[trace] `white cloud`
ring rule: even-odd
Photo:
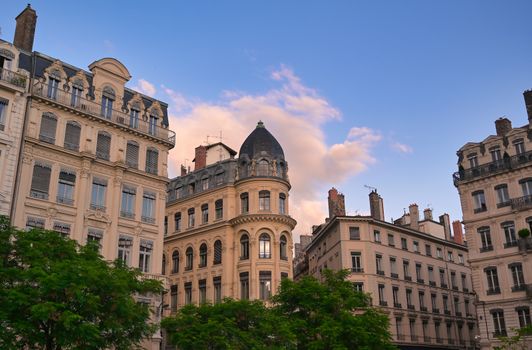
[[[392,144],[392,148],[398,152],[406,154],[411,153],[413,152],[413,148],[411,146],[397,142],[396,142]]]
[[[154,85],[150,82],[146,80],[142,79],[138,79],[137,86],[133,88],[133,89],[142,93],[148,96],[153,97],[156,93],[156,89]]]
[[[379,133],[366,127],[354,127],[349,130],[343,142],[327,146],[322,128],[325,123],[339,120],[342,114],[315,90],[304,85],[291,69],[281,65],[279,70],[272,72],[271,78],[275,81],[279,82],[279,86],[261,94],[250,94],[240,91],[223,91],[221,100],[215,103],[200,101],[191,101],[179,93],[165,86],[163,90],[170,99],[170,125],[177,135],[177,145],[169,154],[169,174],[174,177],[178,172],[179,166],[187,160],[188,165],[193,166],[190,161],[194,156],[194,148],[205,141],[207,135],[217,135],[223,131],[223,142],[238,151],[245,138],[252,132],[258,121],[262,120],[267,128],[277,139],[283,147],[288,164],[290,181],[292,186],[290,202],[291,214],[298,222],[295,233],[308,234],[312,225],[322,223],[327,214],[327,189],[362,171],[376,161],[371,155],[371,148],[382,139]]]

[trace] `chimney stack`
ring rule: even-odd
[[[179,176],[183,176],[187,174],[187,170],[185,166],[183,165],[182,164],[180,169],[181,171],[181,175]]]
[[[331,219],[336,216],[346,216],[345,207],[345,203],[344,194],[339,193],[334,187],[328,191],[328,200],[329,214],[329,218]]]
[[[461,244],[463,245],[464,244],[463,233],[462,225],[460,221],[459,220],[455,220],[452,224],[453,228],[453,238],[455,243]]]
[[[378,194],[376,190],[372,190],[369,195],[370,209],[371,217],[377,220],[385,221],[384,220],[384,214],[383,201],[382,197]]]
[[[206,167],[207,149],[206,147],[202,145],[195,148],[195,157],[193,161],[195,164],[195,166],[194,171],[202,169]]]
[[[410,224],[410,228],[417,230],[419,229],[419,214],[418,205],[414,203],[414,204],[409,205]]]
[[[424,220],[433,220],[433,216],[432,209],[428,208],[425,208],[423,214],[424,212]]]
[[[496,132],[497,136],[502,136],[506,135],[510,130],[511,132],[512,126],[511,122],[508,118],[504,117],[501,117],[495,121]],[[532,110],[528,112],[531,114]],[[531,118],[529,113],[529,120]],[[529,98],[532,100],[532,97]],[[532,108],[532,105],[529,107]],[[525,99],[526,101],[526,96]]]
[[[31,8],[29,3],[26,8],[16,17],[16,26],[14,38],[13,42],[14,46],[29,52],[33,52],[33,47],[35,31],[36,27],[37,15],[35,10]]]
[[[532,122],[532,90],[525,90],[523,94],[524,96],[527,113],[529,122]]]
[[[451,232],[450,219],[449,215],[445,213],[444,215],[439,216],[439,220],[441,224],[442,224],[444,228],[445,238],[446,240],[451,241]]]

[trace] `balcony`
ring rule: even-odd
[[[38,82],[34,84],[33,94],[42,99],[57,105],[63,108],[84,114],[112,124],[124,130],[139,133],[143,135],[157,139],[173,147],[175,146],[175,132],[159,125],[152,124],[148,121],[141,118],[133,119],[123,110],[110,109],[104,110],[101,104],[94,101],[83,98],[80,96],[74,96],[69,92],[64,91],[60,89],[55,90],[54,93],[48,93],[48,85]]]
[[[363,273],[364,271],[364,269],[359,267],[352,267],[351,271],[354,273]]]
[[[520,238],[518,241],[519,252],[524,252],[532,250],[532,237],[528,237],[526,238]]]
[[[516,240],[512,241],[504,243],[504,248],[509,248],[518,246],[518,242],[519,241]]]
[[[428,310],[426,306],[420,306],[420,311],[425,312],[429,311]]]
[[[424,279],[418,278],[417,279],[417,283],[424,284]]]
[[[394,303],[394,307],[397,308],[402,308],[402,307],[401,303]]]
[[[493,250],[493,246],[491,245],[486,245],[488,246],[484,246],[480,248],[480,253],[491,251]]]
[[[433,287],[437,286],[436,285],[436,282],[434,281],[429,281],[429,285]]]
[[[381,306],[387,307],[388,305],[386,301],[380,301],[379,304]]]
[[[459,289],[458,286],[452,286],[452,289],[456,291],[460,290]]]
[[[500,160],[482,165],[474,168],[461,170],[453,174],[453,181],[455,186],[458,186],[461,182],[487,177],[499,173],[525,166],[532,162],[532,150],[521,154],[512,156],[504,160]]]
[[[527,195],[529,196],[525,196],[511,199],[511,206],[512,210],[520,210],[532,208],[532,195]]]
[[[415,306],[413,305],[407,305],[407,308],[410,310],[414,310],[415,312]]]
[[[377,270],[377,274],[380,275],[384,276],[385,274],[383,270]]]
[[[439,312],[441,311],[437,308],[433,308],[432,311],[432,313],[437,314],[441,313]]]
[[[405,275],[404,280],[408,281],[412,281],[412,277],[410,276],[406,276]]]
[[[399,277],[400,276],[396,273],[391,273],[390,276],[391,274],[391,278],[398,279]]]
[[[26,85],[27,77],[18,73],[8,70],[4,68],[0,67],[0,81],[6,82],[10,84],[20,88],[25,89]]]
[[[524,284],[519,284],[521,285],[516,285],[512,286],[511,290],[513,291],[511,292],[525,291],[526,289],[526,285]]]

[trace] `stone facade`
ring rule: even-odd
[[[477,309],[479,320],[481,349],[491,349],[499,344],[497,337],[501,335],[513,335],[513,329],[518,328],[530,323],[530,311],[532,304],[532,238],[520,239],[517,233],[522,228],[532,229],[532,130],[529,124],[514,129],[507,118],[501,118],[496,121],[496,135],[491,135],[481,142],[468,142],[457,152],[459,171],[454,174],[454,182],[460,196],[473,280],[473,287],[478,296]],[[532,340],[528,340],[528,349],[532,349]],[[527,96],[532,92],[525,92],[525,102]]]
[[[309,274],[321,279],[321,271],[326,268],[334,270],[347,269],[351,271],[349,279],[357,289],[370,293],[373,305],[380,307],[390,317],[390,329],[394,342],[402,349],[473,349],[477,329],[471,281],[471,274],[467,259],[467,250],[465,246],[445,239],[443,224],[433,221],[428,216],[422,220],[412,217],[414,210],[396,223],[390,223],[376,218],[384,215],[382,199],[378,196],[380,200],[372,216],[335,216],[314,229],[312,241],[306,248]],[[370,202],[376,202],[377,192],[370,193]],[[417,223],[418,229],[409,228],[410,223]]]
[[[12,208],[12,200],[15,189],[15,181],[19,158],[24,120],[27,98],[27,92],[29,72],[19,68],[19,58],[20,52],[16,47],[9,43],[0,40],[0,170],[0,215],[10,216]]]
[[[196,149],[196,170],[171,180],[166,208],[167,222],[164,251],[165,272],[169,279],[170,289],[166,301],[172,314],[181,306],[189,303],[218,302],[225,297],[237,299],[267,299],[278,288],[282,277],[292,277],[292,230],[297,222],[289,216],[289,195],[290,185],[287,175],[287,167],[281,147],[260,122],[256,130],[247,138],[240,150],[238,159],[234,158],[235,152],[223,144],[218,144],[214,147],[202,146]]]

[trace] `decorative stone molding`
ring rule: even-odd
[[[109,215],[103,211],[99,209],[95,209],[97,210],[88,210],[88,211],[85,215],[85,223],[87,226],[88,220],[93,220],[101,222],[107,224],[108,226],[111,225],[111,221]]]
[[[278,223],[283,224],[289,226],[292,231],[295,227],[298,221],[290,217],[285,215],[269,214],[248,214],[246,215],[241,215],[230,220],[230,225],[234,226],[242,224],[254,223],[264,221]]]

